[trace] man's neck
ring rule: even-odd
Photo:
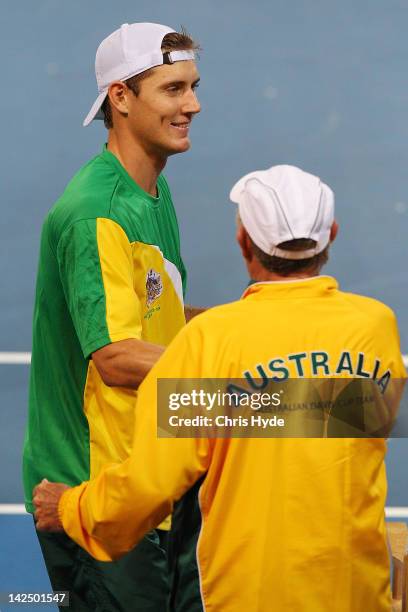
[[[113,130],[109,130],[107,148],[111,153],[115,155],[122,165],[137,184],[141,188],[148,193],[156,197],[157,195],[157,180],[165,165],[167,160],[149,155],[140,145],[137,141],[130,139],[129,135],[123,135],[119,138]]]

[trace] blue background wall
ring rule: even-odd
[[[175,27],[185,25],[204,47],[199,64],[202,80],[199,92],[203,108],[192,129],[193,146],[190,153],[172,158],[166,168],[179,214],[183,238],[183,254],[190,271],[189,301],[209,305],[236,298],[244,284],[244,270],[234,243],[234,211],[228,200],[229,187],[244,172],[282,162],[297,164],[321,176],[335,191],[341,232],[334,249],[330,271],[338,276],[344,289],[366,293],[387,301],[399,314],[403,349],[408,352],[408,293],[404,282],[408,212],[406,181],[408,154],[407,3],[399,0],[344,0],[340,3],[326,0],[262,1],[155,2],[122,0],[118,3],[104,1],[24,0],[2,7],[0,46],[3,85],[0,107],[2,121],[1,176],[0,184],[2,213],[0,274],[2,281],[0,329],[1,350],[29,350],[32,302],[40,228],[44,215],[78,167],[99,150],[106,136],[101,122],[82,129],[81,123],[97,93],[92,64],[98,42],[124,21],[160,21]]]

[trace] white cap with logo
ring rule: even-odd
[[[193,50],[173,51],[163,54],[161,47],[164,36],[176,31],[166,26],[153,23],[136,23],[132,24],[124,24],[101,42],[96,53],[95,68],[98,90],[99,94],[83,123],[85,127],[95,119],[103,119],[101,107],[107,95],[109,86],[114,81],[123,81],[154,67],[165,64],[171,64],[177,61],[194,60],[196,55]]]
[[[230,193],[230,199],[237,204],[241,221],[254,243],[265,253],[286,259],[304,259],[312,257],[324,250],[330,240],[330,232],[334,219],[334,195],[331,189],[317,177],[291,165],[278,165],[263,171],[257,171],[247,174],[236,183]],[[317,243],[314,248],[301,251],[286,250],[278,247],[281,243],[300,238],[313,239]]]

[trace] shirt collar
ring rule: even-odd
[[[303,279],[293,279],[281,281],[260,281],[252,282],[245,290],[240,299],[271,299],[320,297],[324,295],[328,295],[338,289],[338,285],[337,280],[330,276],[323,275],[321,276],[316,276]]]

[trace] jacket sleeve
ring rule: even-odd
[[[136,410],[136,424],[132,451],[130,457],[124,463],[111,465],[102,471],[97,478],[65,492],[61,499],[59,507],[60,519],[67,534],[94,557],[103,561],[116,559],[134,547],[144,534],[159,524],[172,510],[173,504],[207,471],[210,459],[210,445],[207,438],[157,438],[157,378],[188,378],[199,377],[200,334],[194,321],[180,332],[140,387]]]

